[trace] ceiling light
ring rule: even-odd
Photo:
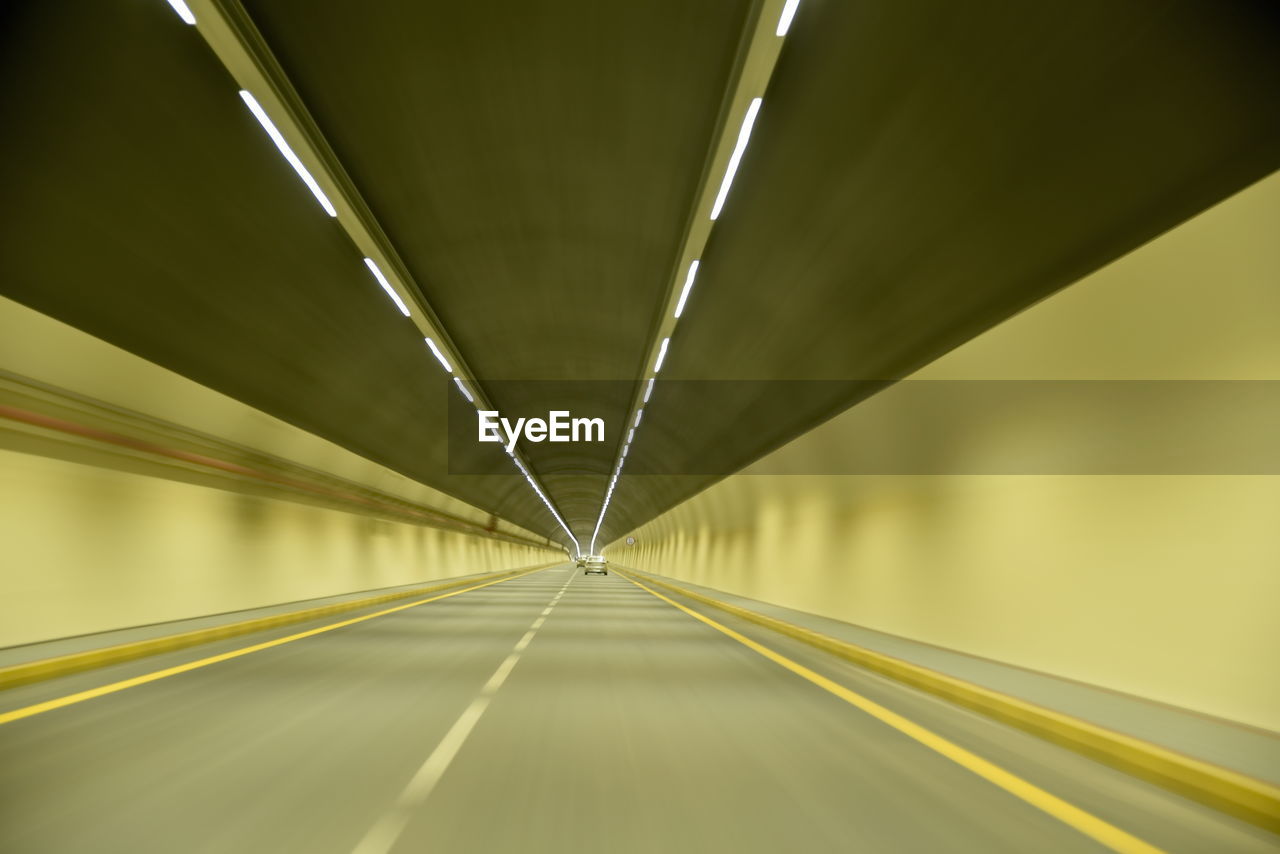
[[[655,378],[650,377],[642,402],[646,404],[648,403],[654,387]]]
[[[669,337],[663,339],[660,345],[660,349],[654,365],[654,373],[659,372],[665,358],[670,339]]]
[[[409,310],[396,292],[391,286],[376,264],[372,259],[365,257],[364,262],[380,285],[395,303],[404,316],[408,317],[410,314]]]
[[[467,390],[463,384],[461,379],[457,377],[454,377],[454,381],[458,388],[469,403],[474,403],[474,398]]]
[[[560,526],[570,538],[576,550],[581,551],[579,542],[563,518],[518,457],[509,451],[511,458],[524,475],[529,485],[546,506]],[[459,388],[466,394],[460,379],[455,377],[454,381],[458,384]]]
[[[786,0],[786,2],[780,16],[776,31],[776,35],[781,37],[786,35],[800,0]]]
[[[194,16],[183,0],[168,0],[169,4],[185,23],[189,25],[196,25],[196,20]]]
[[[638,427],[640,423],[642,415],[643,415],[643,408],[639,410],[638,409],[633,427]]]
[[[453,374],[453,369],[442,352],[430,337],[424,338],[431,351],[447,372]]]
[[[733,151],[712,210],[710,217],[713,221],[718,218],[739,165],[741,158],[746,146],[755,120],[763,99],[757,97],[752,100],[745,116]]]
[[[686,280],[674,312],[674,318],[680,318],[688,296],[692,287],[699,265],[699,260],[695,259],[691,264],[687,274]]]
[[[337,217],[336,210],[310,173],[302,163],[251,93],[246,90],[239,90],[242,99],[284,156],[313,194],[330,217]]]

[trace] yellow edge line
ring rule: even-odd
[[[623,573],[618,573],[638,587],[815,685],[834,695],[1018,798],[1113,850],[1122,854],[1166,854],[1163,851],[1067,802],[836,682],[677,602]]]
[[[0,690],[51,679],[166,652],[174,651],[246,634],[327,617],[395,601],[407,599],[467,585],[477,578],[452,580],[404,590],[208,627],[181,633],[151,638],[8,666],[0,669]],[[523,570],[493,572],[482,577],[489,579],[506,578]],[[551,563],[529,568],[538,569],[558,565]]]
[[[364,615],[204,658],[24,707],[0,714],[0,725],[27,718],[43,713],[114,693],[200,668],[377,618],[422,605],[459,595],[544,570],[545,566],[519,573]]]
[[[886,676],[948,700],[1184,796],[1274,833],[1280,832],[1280,788],[1235,772],[1028,702],[785,621],[730,604],[658,579],[645,577],[650,584],[723,611]]]

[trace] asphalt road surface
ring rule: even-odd
[[[1277,838],[1068,752],[783,638],[698,607],[735,637],[617,575],[587,576],[562,566],[158,677],[149,674],[297,634],[297,626],[7,691],[0,698],[0,847],[7,853],[284,852],[382,854],[386,852],[619,852],[1172,852],[1276,852]]]

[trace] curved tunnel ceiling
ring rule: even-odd
[[[689,380],[838,380],[785,406],[749,383],[724,388],[712,413],[687,390],[655,396],[598,540],[605,544],[711,483],[718,475],[673,475],[687,458],[710,456],[729,472],[875,391],[877,381],[901,376],[1280,166],[1276,13],[1270,3],[1058,2],[1031,4],[802,0],[724,213],[716,224],[661,376]],[[463,3],[249,0],[243,6],[458,348],[495,404],[563,408],[500,380],[606,380],[593,403],[621,422],[643,373],[692,212],[759,5],[751,2]],[[444,437],[449,385],[415,333],[368,277],[348,239],[317,207],[241,105],[231,75],[162,1],[9,4],[1,54],[0,121],[9,133],[0,175],[10,213],[0,237],[0,280],[5,294],[530,529],[555,537],[558,524],[518,476],[448,475]],[[584,545],[595,523],[618,446],[538,446],[530,464]]]
[[[687,0],[635,3],[570,2],[433,4],[248,0],[245,7],[480,381],[633,379],[644,356],[718,121],[751,5],[743,1],[688,4]],[[532,466],[584,546],[595,520],[614,447],[530,445]],[[519,385],[486,386],[497,409],[507,411],[577,410],[561,395],[541,400],[514,399]],[[595,413],[613,425],[625,419],[631,389],[621,384],[599,384]]]

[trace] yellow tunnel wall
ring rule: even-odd
[[[1274,677],[1280,642],[1280,476],[1261,474],[814,475],[824,459],[840,458],[870,420],[909,427],[912,412],[892,388],[826,423],[636,530],[634,546],[614,542],[605,554],[623,565],[1270,729],[1280,731],[1280,681]],[[1273,229],[1280,220],[1280,174],[1242,192],[948,354],[911,377],[932,380],[1280,380],[1280,244]],[[944,424],[913,432],[972,473],[1021,446],[1041,426],[1034,416],[993,418],[958,440]],[[1224,436],[1194,429],[1206,415],[1187,407],[1177,442],[1222,443]],[[1260,430],[1245,413],[1241,430]]]
[[[280,498],[193,483],[15,449],[20,429],[0,420],[0,544],[0,647],[468,574],[551,563],[564,557],[563,551],[407,523]],[[485,512],[401,476],[341,448],[8,300],[0,302],[0,367],[20,375],[242,444],[471,522],[493,524]],[[531,533],[501,522],[498,531],[535,538]]]

